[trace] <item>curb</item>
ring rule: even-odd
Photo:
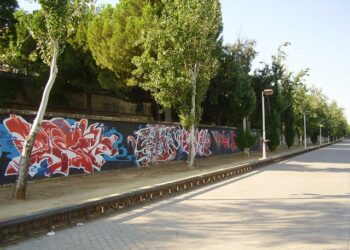
[[[194,189],[203,186],[223,180],[233,178],[271,164],[276,163],[295,156],[319,149],[319,145],[307,149],[290,153],[286,153],[271,157],[265,160],[257,160],[232,167],[213,171],[208,173],[192,176],[177,180],[159,184],[149,187],[140,188],[136,190],[105,198],[102,198],[94,201],[45,210],[27,215],[8,218],[0,220],[0,246],[6,245],[32,237],[45,234],[50,231],[69,227],[73,227],[76,223],[106,216],[142,205],[145,203],[154,201],[168,197],[182,192],[186,192]],[[320,146],[325,147],[334,144],[333,142]]]

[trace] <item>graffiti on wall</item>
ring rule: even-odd
[[[29,175],[34,178],[38,177],[67,176],[73,173],[86,173],[90,174],[98,171],[123,167],[144,166],[175,160],[182,160],[187,158],[189,150],[189,132],[178,125],[143,124],[116,122],[101,122],[84,119],[77,120],[66,118],[52,118],[43,122],[35,140],[30,162]],[[19,167],[20,154],[23,148],[24,141],[31,128],[31,123],[19,115],[0,116],[0,183],[6,182],[5,178],[17,175]],[[234,131],[214,128],[200,128],[195,131],[195,152],[198,157],[207,157],[212,155],[238,152]]]
[[[50,120],[44,120],[38,133],[35,140],[30,160],[29,176],[50,176],[54,174],[61,174],[67,176],[71,168],[83,169],[85,173],[93,173],[95,170],[100,171],[102,166],[105,162],[104,155],[111,157],[115,157],[118,153],[117,148],[113,146],[118,140],[118,136],[115,134],[108,136],[103,136],[103,125],[97,123],[89,125],[87,120],[85,119],[70,124],[69,121],[62,118],[54,118]],[[17,175],[19,167],[20,153],[22,151],[25,139],[28,135],[32,125],[27,122],[21,117],[12,114],[9,118],[4,120],[3,125],[10,132],[12,136],[14,147],[19,154],[9,162],[4,175]]]
[[[148,165],[177,159],[178,160],[183,159],[184,155],[188,155],[189,151],[189,132],[178,125],[169,126],[156,124],[147,124],[146,127],[142,128],[137,131],[135,131],[133,136],[129,136],[128,140],[134,150],[134,155],[138,165]],[[197,156],[205,156],[207,157],[211,155],[210,147],[211,145],[211,139],[207,129],[198,130],[198,128],[195,133],[195,151]]]
[[[235,141],[235,136],[234,131],[230,130],[223,130],[220,132],[216,130],[212,130],[214,131],[211,131],[214,140],[218,150],[220,150],[220,148],[228,149],[232,151],[233,152],[238,150],[238,148]]]

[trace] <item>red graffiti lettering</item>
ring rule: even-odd
[[[49,176],[56,174],[68,175],[71,168],[82,169],[87,173],[91,173],[95,170],[100,171],[102,166],[105,162],[103,155],[112,157],[119,153],[113,146],[114,142],[119,138],[115,135],[108,137],[103,137],[103,127],[97,123],[89,125],[87,119],[82,119],[71,126],[64,118],[54,118],[50,120],[44,120],[34,142],[34,146],[31,154],[29,174],[33,176],[39,173],[42,175]],[[22,152],[24,141],[31,128],[31,124],[27,122],[21,117],[12,114],[8,119],[4,120],[4,125],[14,138],[13,141],[18,152]],[[15,175],[18,173],[20,156],[12,159],[8,165],[6,170],[5,175]]]
[[[218,131],[211,131],[212,134],[218,150],[220,150],[220,148],[230,149],[232,151],[238,150],[238,148],[235,141],[235,135],[233,131],[227,131],[223,130],[221,133]]]

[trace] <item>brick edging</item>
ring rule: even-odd
[[[214,171],[207,173],[155,185],[151,187],[146,187],[114,196],[101,199],[94,201],[72,205],[60,208],[55,208],[33,213],[29,215],[14,217],[0,220],[0,246],[5,245],[37,235],[43,235],[54,228],[56,229],[70,227],[76,223],[112,214],[129,208],[138,206],[144,203],[153,201],[209,184],[235,177],[255,170],[264,166],[268,165],[308,152],[318,149],[318,146],[302,150],[271,157],[265,160],[255,161],[224,169]],[[328,146],[335,143],[323,144],[322,147]]]

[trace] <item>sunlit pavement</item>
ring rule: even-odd
[[[24,242],[8,248],[19,249],[235,249],[302,249],[349,250],[350,226],[350,141],[320,149],[262,169],[234,179],[229,180],[170,199],[148,205],[130,212],[94,221],[81,226],[55,232],[55,236],[44,236]]]

